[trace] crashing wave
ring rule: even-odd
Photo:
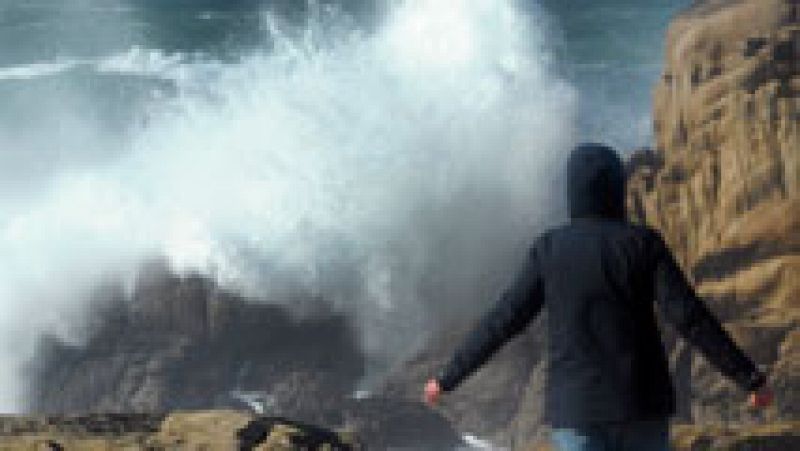
[[[11,80],[28,80],[56,75],[70,70],[80,65],[82,62],[75,60],[67,61],[41,62],[25,65],[0,67],[0,81]]]

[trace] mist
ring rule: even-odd
[[[323,299],[336,311],[346,313],[357,329],[365,352],[387,368],[412,352],[425,336],[487,307],[539,230],[564,218],[558,175],[567,149],[574,143],[576,92],[557,75],[549,42],[549,20],[535,8],[522,11],[508,1],[407,1],[393,4],[370,30],[354,25],[353,13],[312,3],[301,22],[267,10],[258,10],[261,47],[250,48],[232,62],[207,54],[141,45],[97,57],[74,58],[36,72],[5,72],[7,82],[54,83],[41,120],[25,123],[25,134],[6,128],[1,140],[4,188],[0,201],[0,369],[0,411],[18,411],[23,404],[21,370],[43,331],[79,343],[82,325],[90,315],[89,292],[103,280],[132,280],[143,260],[162,256],[177,273],[198,272],[243,295],[284,305],[302,316],[307,308],[296,294]],[[20,113],[7,105],[2,107],[6,126]],[[109,113],[100,106],[127,102],[129,109]],[[108,80],[126,81],[126,89],[110,89]],[[71,83],[54,79],[58,74],[72,74]],[[87,79],[107,81],[80,84]]]

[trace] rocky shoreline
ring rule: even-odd
[[[177,412],[169,414],[104,414],[26,417],[0,416],[0,450],[84,450],[88,451],[116,449],[157,451],[183,449],[287,451],[295,450],[356,451],[371,449],[444,450],[466,449],[463,444],[435,445],[425,446],[417,444],[391,446],[384,443],[369,443],[351,429],[330,430],[282,418],[258,416],[240,411],[226,410]],[[738,427],[720,424],[710,424],[702,426],[682,425],[673,428],[673,442],[675,451],[726,450],[793,450],[800,444],[800,421],[787,421],[748,427]],[[551,449],[545,442],[518,448],[529,451],[546,451]]]
[[[332,431],[280,418],[258,417],[241,412],[219,410],[176,413],[167,415],[151,414],[101,414],[48,417],[0,417],[0,450],[42,449],[59,450],[144,449],[149,450],[184,449],[267,450],[324,449],[332,451],[347,451],[363,449],[354,435],[346,431]]]
[[[248,426],[256,449],[381,449],[393,447],[447,449],[462,444],[458,433],[466,431],[513,449],[546,449],[547,429],[541,425],[541,397],[545,376],[542,319],[434,411],[418,403],[422,384],[445,361],[469,324],[456,324],[430,342],[423,352],[394,370],[370,399],[353,399],[366,365],[345,319],[329,311],[299,319],[273,305],[253,303],[217,288],[201,276],[175,276],[157,265],[144,272],[129,300],[116,286],[98,292],[105,309],[84,346],[72,346],[52,338],[43,339],[39,360],[31,369],[31,410],[52,416],[0,418],[0,449],[235,449],[240,446],[237,434]],[[655,149],[635,152],[629,160],[631,218],[660,229],[703,296],[745,349],[767,370],[777,395],[777,404],[758,416],[744,407],[744,395],[674,336],[667,339],[680,397],[680,410],[674,430],[675,449],[783,450],[800,448],[800,63],[800,2],[796,0],[709,0],[700,2],[674,20],[667,37],[665,71],[654,92]],[[324,347],[306,340],[309,330],[326,337]],[[120,412],[103,415],[71,415],[64,412]],[[330,427],[333,432],[279,418]],[[270,416],[255,415],[253,401]]]

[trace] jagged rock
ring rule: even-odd
[[[0,450],[99,450],[118,449],[150,451],[184,449],[285,451],[294,450],[346,451],[361,449],[353,434],[343,431],[334,431],[280,418],[255,417],[249,413],[221,410],[175,413],[167,416],[154,414],[65,416],[31,417],[0,417]]]
[[[151,267],[140,280],[129,299],[121,299],[117,290],[106,290],[97,303],[102,305],[83,344],[71,345],[50,337],[44,338],[36,360],[30,370],[31,391],[29,410],[35,412],[161,412],[179,409],[242,407],[238,393],[261,393],[266,409],[275,414],[301,419],[330,400],[348,397],[363,374],[364,358],[347,318],[324,309],[322,302],[318,313],[299,318],[280,306],[246,300],[215,287],[210,281],[197,276],[178,277],[163,269],[156,273]]]
[[[196,276],[178,277],[162,267],[148,267],[128,299],[115,287],[106,287],[98,297],[99,309],[84,344],[70,345],[50,336],[43,339],[37,361],[31,369],[31,410],[35,412],[142,412],[76,417],[79,432],[103,434],[99,427],[129,427],[111,435],[130,435],[159,418],[151,413],[191,409],[227,408],[246,409],[267,415],[281,426],[266,432],[257,449],[283,449],[280,444],[296,436],[295,443],[312,443],[323,431],[308,424],[347,428],[374,448],[432,446],[449,449],[463,442],[446,419],[415,400],[382,398],[352,399],[353,392],[363,375],[364,359],[346,318],[321,307],[313,314],[298,317],[280,306],[248,301],[215,287],[209,280]],[[250,414],[209,412],[170,415],[148,441],[166,446],[186,446],[192,440],[212,440],[211,435],[220,436],[219,449],[230,449],[228,432],[213,433],[206,428],[241,428],[252,419]],[[11,434],[25,434],[25,422],[0,423],[0,427],[15,428]],[[52,416],[65,434],[70,420]],[[43,428],[34,420],[28,429],[39,431]]]
[[[701,1],[674,21],[668,33],[664,75],[655,90],[654,121],[657,142],[655,151],[637,153],[631,164],[629,207],[634,217],[661,230],[700,292],[754,360],[770,370],[771,382],[778,391],[778,404],[769,414],[774,418],[797,418],[796,410],[787,406],[800,404],[798,396],[800,353],[787,342],[795,341],[800,321],[800,64],[800,3],[794,0]],[[746,421],[750,416],[742,404],[742,395],[695,354],[676,348],[675,360],[683,362],[677,372],[691,374],[691,408],[695,421]]]
[[[219,450],[314,450],[341,451],[365,449],[395,449],[432,450],[453,449],[464,444],[445,418],[418,403],[381,399],[352,401],[344,404],[338,413],[345,426],[337,428],[324,428],[307,423],[278,417],[258,416],[246,411],[220,410],[175,412],[167,415],[153,414],[99,414],[29,417],[0,416],[0,450],[51,449],[56,445],[68,450],[94,450],[119,449],[142,450],[204,449]]]
[[[337,451],[348,451],[361,448],[353,437],[344,437],[348,434],[338,433],[317,427],[279,418],[260,417],[253,420],[237,431],[237,436],[240,450],[244,451],[255,450],[295,450],[299,449]]]

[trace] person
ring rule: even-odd
[[[655,306],[689,343],[699,349],[716,368],[749,393],[753,407],[764,407],[772,401],[772,394],[765,386],[766,377],[738,347],[691,287],[661,236],[650,228],[625,222],[625,167],[615,151],[601,144],[583,144],[572,150],[567,165],[567,190],[570,218],[568,224],[546,231],[530,248],[520,272],[492,310],[475,327],[440,374],[426,383],[423,399],[433,406],[445,392],[450,392],[488,360],[506,342],[526,328],[544,306],[548,311],[548,370],[545,394],[545,420],[553,427],[553,444],[562,451],[657,451],[669,449],[668,421],[676,406],[665,352],[656,321]]]

